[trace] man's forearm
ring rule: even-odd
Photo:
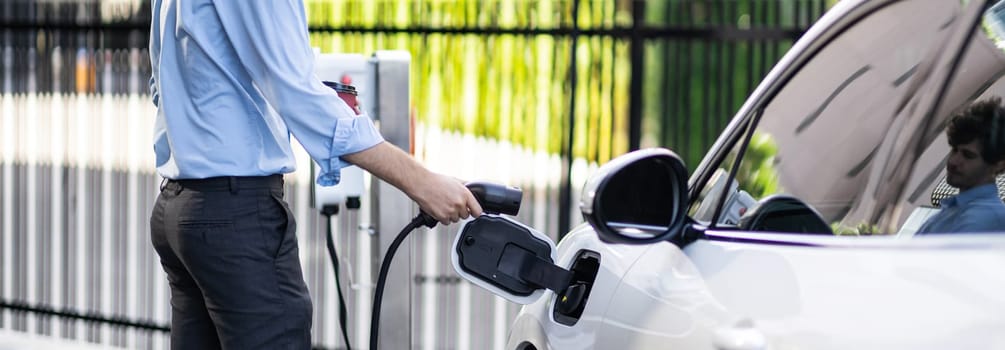
[[[343,159],[360,167],[369,172],[373,175],[409,194],[413,192],[418,179],[428,176],[428,170],[409,155],[396,147],[386,142],[381,142],[375,146],[359,152],[342,156]]]
[[[361,167],[377,177],[401,190],[419,205],[421,209],[442,223],[448,224],[473,215],[477,216],[482,213],[481,207],[475,198],[460,180],[430,171],[405,152],[386,142],[381,142],[375,146],[359,152],[342,156],[342,159]]]

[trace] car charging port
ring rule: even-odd
[[[571,267],[570,271],[572,275],[568,286],[563,293],[558,296],[553,309],[553,316],[557,323],[569,326],[574,325],[579,319],[583,313],[599,269],[600,263],[600,255],[595,252],[587,250],[583,250],[578,253]]]

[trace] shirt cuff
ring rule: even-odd
[[[321,171],[316,181],[319,186],[332,186],[338,184],[340,180],[340,169],[351,164],[341,159],[341,156],[362,151],[377,145],[384,140],[370,118],[366,114],[349,118],[338,118],[332,142],[331,151],[327,162],[318,162]]]

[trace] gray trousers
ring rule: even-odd
[[[153,246],[159,255],[170,284],[172,313],[171,349],[310,349],[312,306],[300,266],[294,218],[283,198],[283,181],[280,175],[263,177],[225,177],[194,180],[170,180],[163,185],[150,219]]]

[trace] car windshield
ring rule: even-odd
[[[949,150],[944,131],[947,119],[976,99],[1005,95],[1005,83],[999,79],[1005,72],[1005,55],[1002,38],[1005,31],[1001,2],[985,12],[973,36],[963,29],[974,23],[967,17],[968,4],[941,0],[915,0],[894,2],[866,10],[866,14],[838,34],[816,52],[766,104],[750,113],[761,117],[747,144],[741,137],[718,167],[720,175],[730,171],[741,145],[748,145],[736,172],[730,195],[721,209],[719,224],[737,225],[746,210],[774,194],[796,197],[817,212],[834,234],[912,233],[924,219],[936,212],[938,200],[953,191],[944,185],[945,163]],[[699,221],[711,221],[720,196],[707,196],[722,189],[724,175],[708,181],[690,212]]]

